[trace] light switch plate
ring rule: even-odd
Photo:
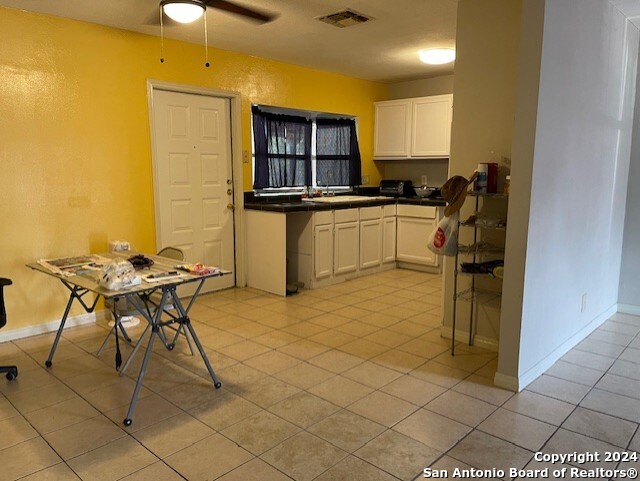
[[[367,175],[362,175],[361,179],[361,183],[362,185],[366,185],[369,184],[369,176]]]

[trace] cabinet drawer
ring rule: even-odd
[[[352,222],[358,222],[358,208],[352,208],[350,209],[345,209],[335,210],[334,217],[335,223]]]
[[[406,217],[427,218],[435,219],[437,216],[437,208],[433,206],[425,206],[413,205],[399,204],[397,207],[397,215]]]
[[[383,213],[384,217],[387,217],[396,216],[396,210],[397,206],[396,204],[393,204],[389,205],[384,205],[383,208]]]
[[[370,207],[364,207],[360,208],[360,220],[371,220],[380,219],[382,216],[382,206],[374,206]]]
[[[333,213],[330,209],[329,211],[323,211],[315,212],[314,215],[314,225],[322,225],[329,224],[333,223]]]

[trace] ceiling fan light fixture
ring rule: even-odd
[[[161,3],[164,13],[171,19],[184,24],[193,22],[202,16],[206,8],[205,4],[198,0],[166,0]]]
[[[449,48],[433,48],[429,49],[420,50],[418,53],[420,59],[423,63],[433,65],[437,65],[449,63],[455,60],[456,56],[456,52],[455,49]]]

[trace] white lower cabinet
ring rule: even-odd
[[[382,216],[383,210],[381,205],[376,207],[368,207],[360,209],[360,261],[359,266],[361,270],[367,269],[380,266],[382,263],[383,241]]]
[[[334,275],[342,275],[356,272],[358,268],[358,252],[359,230],[358,226],[359,218],[359,209],[354,208],[342,209],[334,211],[333,264],[333,271]]]
[[[395,204],[393,205],[387,205],[383,206],[382,233],[382,264],[395,263],[396,259],[396,221],[397,209]]]
[[[438,258],[427,249],[427,239],[438,221],[440,208],[428,206],[390,205],[309,212],[279,213],[248,210],[246,214],[248,263],[247,285],[279,295],[286,295],[287,284],[296,284],[309,288],[320,287],[399,266],[406,268],[431,271],[438,267]]]
[[[334,275],[345,274],[355,272],[358,268],[358,221],[351,221],[349,222],[336,223],[334,229]]]
[[[360,268],[363,269],[380,266],[382,262],[382,223],[381,219],[376,219],[372,220],[360,221]]]
[[[333,210],[313,213],[313,249],[313,280],[310,287],[318,287],[363,275],[382,269],[383,263],[383,207],[379,206]],[[393,255],[395,258],[395,229],[393,235]],[[388,264],[384,268],[392,268],[394,265]],[[395,204],[393,213],[395,217]]]
[[[396,261],[435,267],[439,265],[439,257],[427,248],[427,240],[429,236],[438,223],[438,215],[436,207],[411,205],[398,205],[397,216],[397,248]]]
[[[317,279],[323,279],[331,276],[333,272],[333,224],[314,225],[313,253],[314,265],[314,277]]]

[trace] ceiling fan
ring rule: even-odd
[[[160,10],[161,20],[155,15],[152,23],[161,23],[170,24],[172,21],[180,23],[190,23],[201,17],[205,12],[207,8],[211,8],[227,12],[242,17],[247,20],[262,24],[269,22],[275,19],[276,15],[263,12],[237,4],[228,0],[160,0]]]
[[[165,24],[187,24],[195,21],[204,15],[205,19],[204,24],[205,50],[205,67],[209,68],[210,64],[208,60],[208,40],[206,16],[206,11],[209,7],[237,15],[254,22],[262,24],[269,22],[275,19],[277,15],[264,13],[254,9],[242,6],[228,0],[161,0],[159,4],[159,15],[149,23],[160,25],[161,49],[160,63],[164,63],[164,37],[163,28]]]

